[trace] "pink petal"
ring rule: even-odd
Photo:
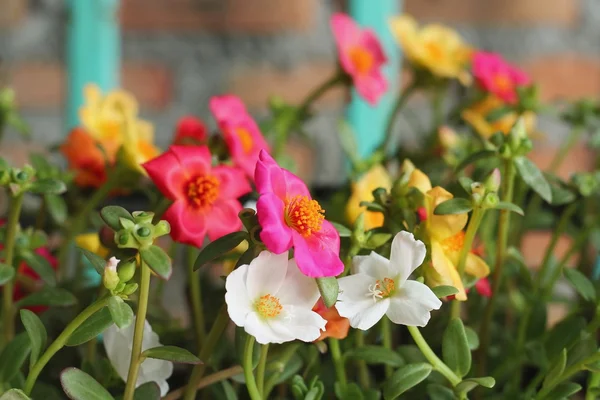
[[[298,177],[292,173],[287,170],[283,169],[283,171],[286,187],[286,191],[287,197],[293,197],[298,195],[303,196],[311,197],[310,193],[305,183]]]
[[[373,30],[369,28],[363,30],[361,35],[360,42],[361,46],[365,49],[369,51],[374,58],[374,62],[377,67],[380,67],[385,64],[388,60],[382,45],[379,39]]]
[[[246,109],[242,101],[237,96],[231,95],[223,95],[221,96],[215,96],[210,99],[209,104],[209,109],[219,123],[225,120],[237,119],[240,113],[246,114]]]
[[[314,277],[327,277],[336,276],[342,273],[344,269],[344,265],[339,257],[340,242],[340,238],[338,233],[330,222],[324,220],[321,230],[307,238],[295,231],[292,232],[293,243],[294,247],[294,257],[299,268],[305,276]]]
[[[353,19],[347,15],[342,13],[334,13],[330,20],[330,24],[336,44],[340,53],[345,52],[345,50],[357,44],[360,40],[361,30]]]
[[[206,174],[210,172],[212,160],[209,148],[206,146],[171,146],[169,150],[176,156],[180,163],[184,173],[188,177],[200,174]]]
[[[217,178],[220,182],[219,189],[219,197],[225,199],[236,199],[252,191],[252,189],[246,178],[241,170],[237,168],[226,166],[219,166],[212,169],[211,174]]]
[[[290,249],[292,245],[292,229],[285,223],[284,214],[284,203],[279,197],[272,193],[268,193],[260,196],[257,202],[257,214],[260,226],[262,227],[260,237],[269,251],[280,254]]]
[[[183,190],[185,175],[179,160],[171,150],[170,148],[168,151],[157,157],[147,162],[142,165],[154,183],[163,195],[173,200],[180,198],[184,195]]]
[[[203,246],[207,226],[205,222],[205,215],[193,208],[188,206],[186,202],[182,200],[177,200],[165,211],[164,218],[171,224],[171,237],[178,242],[192,245],[199,248]]]
[[[355,87],[359,95],[365,99],[371,106],[375,106],[379,100],[385,93],[387,91],[388,85],[387,81],[382,73],[378,70],[374,70],[370,75],[364,76],[355,76],[354,81]]]
[[[241,204],[236,200],[228,200],[226,201],[219,201],[214,204],[212,208],[205,217],[209,239],[213,241],[227,234],[241,230],[242,224],[238,217],[238,215],[242,208]]]
[[[259,194],[270,193],[274,193],[282,200],[286,198],[286,180],[283,170],[265,150],[261,150],[258,161],[256,165],[255,176],[255,183]]]

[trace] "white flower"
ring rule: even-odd
[[[134,321],[126,328],[120,329],[114,324],[105,331],[103,338],[104,345],[108,358],[120,377],[126,382],[130,363],[135,323],[135,316]],[[169,386],[166,380],[170,377],[173,371],[173,363],[169,361],[147,358],[142,363],[140,367],[136,387],[148,382],[155,382],[159,385],[162,397],[168,393]],[[148,321],[145,321],[142,347],[142,351],[152,348],[161,346],[158,336],[152,329]]]
[[[411,273],[422,264],[427,250],[421,241],[416,240],[412,234],[407,232],[400,232],[394,237],[391,248],[391,256],[389,260],[373,252],[368,256],[356,256],[353,260],[353,275],[338,279],[340,290],[336,307],[340,315],[349,319],[351,326],[365,331],[373,326],[386,314],[393,323],[411,326],[425,326],[430,318],[430,311],[441,307],[441,302],[428,286],[413,280],[407,280]]]
[[[281,343],[297,339],[307,342],[315,341],[320,335],[320,331],[325,329],[326,321],[312,309],[319,297],[319,292],[315,281],[300,272],[294,259],[288,261],[288,251],[278,255],[264,251],[248,265],[241,265],[227,277],[225,298],[231,320],[238,326],[242,327],[260,343]]]
[[[120,260],[113,256],[107,262],[105,266],[105,271],[108,270],[112,272],[117,272],[117,266]]]

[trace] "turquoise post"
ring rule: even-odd
[[[350,0],[349,7],[350,13],[359,25],[373,29],[381,41],[389,61],[384,71],[389,83],[389,88],[387,93],[376,106],[372,107],[364,101],[353,90],[352,99],[348,109],[348,119],[355,133],[361,157],[368,157],[384,139],[386,121],[393,107],[393,103],[399,92],[400,52],[389,28],[389,18],[400,13],[401,5],[401,0]]]
[[[119,86],[120,54],[120,35],[117,15],[119,0],[69,0],[70,21],[68,29],[68,49],[67,64],[68,74],[67,78],[68,90],[66,124],[67,132],[78,124],[78,109],[83,103],[83,88],[88,83],[97,83],[102,90],[109,90]]]

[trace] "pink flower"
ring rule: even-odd
[[[531,81],[527,74],[509,63],[498,54],[480,51],[474,54],[473,63],[473,73],[476,80],[483,89],[493,94],[507,103],[514,104],[518,100],[516,88],[522,86],[528,85]]]
[[[230,153],[235,164],[243,170],[249,178],[253,177],[256,164],[260,151],[264,149],[269,152],[269,147],[266,141],[262,135],[256,123],[248,113],[244,105],[238,97],[230,95],[211,97],[209,107],[215,118],[223,134]]]
[[[177,124],[174,141],[174,144],[180,145],[189,144],[201,144],[206,141],[208,133],[205,124],[199,119],[193,116],[185,116],[180,118]]]
[[[476,291],[483,297],[489,298],[492,294],[492,291],[490,283],[487,277],[485,278],[479,279],[475,284]]]
[[[264,149],[259,156],[259,160],[256,166],[255,181],[260,196],[257,203],[257,213],[259,222],[262,228],[260,236],[269,251],[280,254],[294,247],[294,256],[297,264],[302,273],[310,277],[324,277],[335,276],[343,272],[344,266],[339,257],[340,243],[340,238],[338,233],[331,223],[324,219],[324,212],[317,201],[313,200],[304,182],[292,173],[280,167]]]
[[[340,63],[343,69],[352,79],[358,93],[371,105],[375,105],[388,88],[388,84],[381,70],[382,66],[388,61],[382,46],[372,29],[361,29],[351,17],[341,13],[335,13],[330,21],[339,56]]]
[[[226,166],[211,167],[211,155],[207,146],[171,146],[168,151],[146,163],[143,166],[162,194],[175,202],[165,211],[164,218],[171,224],[171,236],[176,241],[201,247],[207,234],[211,241],[230,233],[241,229],[241,222],[237,216],[243,205],[236,199],[252,190],[240,169]]]

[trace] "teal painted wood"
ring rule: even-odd
[[[120,33],[117,15],[119,0],[70,0],[68,4],[70,13],[67,42],[67,70],[68,92],[66,116],[67,132],[72,128],[78,125],[78,109],[83,103],[83,88],[88,83],[96,83],[104,90],[109,90],[119,86],[120,56]]]
[[[348,108],[348,119],[355,133],[361,157],[368,157],[384,139],[384,130],[395,99],[399,92],[399,84],[398,80],[401,59],[398,45],[396,43],[389,28],[388,18],[399,14],[401,10],[401,0],[350,0],[349,7],[350,13],[360,26],[372,28],[381,41],[389,61],[384,71],[390,85],[387,93],[376,106],[372,107],[364,101],[353,90],[351,103]]]

